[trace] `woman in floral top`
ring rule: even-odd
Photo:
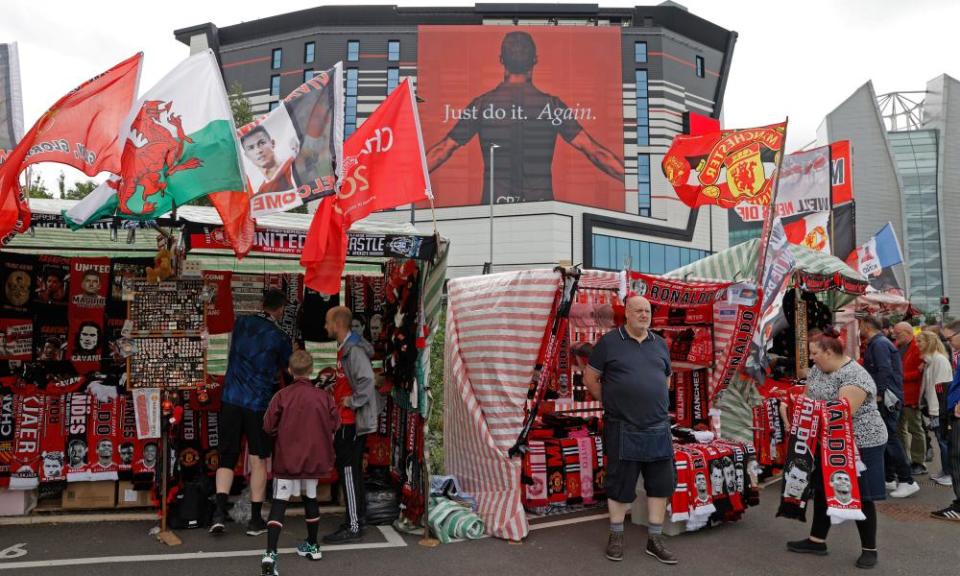
[[[810,341],[810,357],[814,364],[808,375],[805,396],[815,400],[828,400],[847,399],[851,409],[855,442],[861,459],[866,468],[858,478],[863,512],[867,519],[856,522],[862,545],[862,553],[856,564],[859,568],[873,568],[877,563],[876,533],[877,529],[877,514],[874,502],[885,499],[884,452],[888,438],[886,429],[878,409],[875,383],[864,368],[845,354],[843,346],[836,331],[828,329]],[[827,505],[818,459],[816,471],[811,474],[814,498],[813,521],[809,539],[788,542],[787,547],[792,552],[827,555],[826,539],[831,525],[827,512]]]

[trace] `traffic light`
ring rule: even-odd
[[[945,314],[949,311],[950,307],[950,299],[946,296],[942,296],[940,300],[941,309],[943,314]]]

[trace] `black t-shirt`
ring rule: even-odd
[[[603,406],[608,418],[628,422],[639,428],[652,428],[669,424],[669,397],[668,380],[671,373],[670,355],[664,339],[649,331],[646,340],[639,342],[628,335],[625,328],[619,327],[604,335],[597,344],[589,360],[589,366],[601,373]]]
[[[542,92],[531,83],[502,83],[494,89],[474,99],[465,110],[464,115],[447,135],[462,147],[478,133],[485,166],[483,184],[483,204],[489,204],[489,146],[494,143],[500,146],[494,153],[496,203],[544,201],[553,200],[552,179],[552,163],[558,134],[569,142],[583,129],[575,116],[559,98]]]

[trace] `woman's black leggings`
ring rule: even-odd
[[[826,540],[832,523],[827,513],[827,504],[824,490],[821,483],[817,483],[814,487],[814,497],[813,520],[810,536],[822,540]],[[864,501],[861,506],[866,519],[861,521],[856,521],[862,548],[876,550],[877,520],[877,513],[875,503],[871,501]]]

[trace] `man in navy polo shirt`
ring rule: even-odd
[[[610,520],[610,531],[606,553],[608,559],[618,561],[623,559],[623,533],[625,516],[636,496],[636,484],[642,472],[648,503],[648,541],[645,552],[664,564],[677,564],[677,558],[665,548],[662,539],[662,525],[665,517],[667,501],[674,491],[676,482],[669,414],[669,381],[671,370],[669,350],[664,339],[649,331],[651,320],[651,306],[648,300],[638,295],[629,295],[626,300],[625,324],[606,334],[597,343],[584,374],[584,383],[594,398],[602,401],[604,409],[604,436],[607,459],[606,482]]]

